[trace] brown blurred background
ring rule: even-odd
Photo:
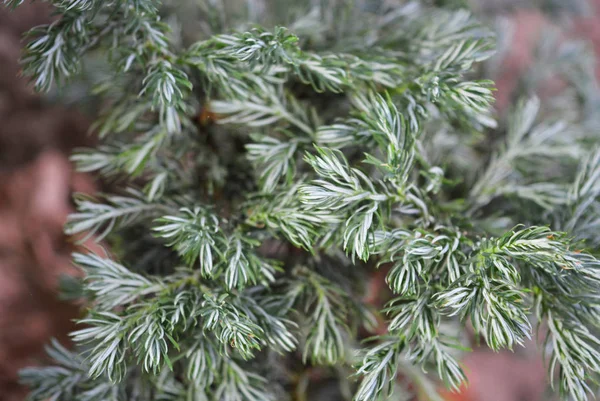
[[[73,148],[94,143],[87,133],[90,120],[77,111],[57,104],[35,94],[25,79],[16,79],[19,72],[18,61],[22,34],[29,28],[50,20],[49,10],[45,4],[37,2],[10,12],[0,8],[0,401],[20,401],[27,392],[18,386],[17,373],[20,368],[43,361],[43,347],[52,336],[68,342],[67,334],[73,327],[72,319],[78,315],[78,307],[58,298],[58,283],[61,274],[76,274],[68,257],[73,250],[72,240],[63,236],[62,227],[68,214],[72,209],[71,196],[73,192],[93,193],[96,188],[93,178],[74,172],[67,158]],[[446,400],[463,401],[525,401],[548,400],[552,397],[546,393],[545,369],[534,344],[517,353],[493,353],[482,348],[465,357],[464,362],[470,381],[470,387],[461,394],[445,394]],[[531,6],[533,2],[509,0],[473,1],[475,9],[482,13],[492,13],[502,10],[511,27],[512,35],[507,50],[502,53],[497,77],[497,107],[500,113],[506,109],[521,75],[532,62],[532,50],[546,27],[556,23]],[[594,44],[596,56],[600,55],[600,0],[582,0],[582,12],[564,33],[565,37],[589,39]],[[548,82],[549,90],[560,90],[560,83]],[[512,8],[505,8],[508,3],[514,3]]]
[[[44,355],[43,347],[53,335],[65,342],[78,308],[71,304],[59,300],[57,295],[58,279],[61,274],[76,274],[70,263],[71,244],[62,233],[62,226],[71,208],[71,192],[94,192],[94,183],[92,179],[74,172],[67,156],[74,147],[91,144],[90,137],[86,134],[89,121],[76,111],[53,104],[35,94],[25,79],[18,79],[20,47],[22,43],[22,34],[31,27],[48,22],[50,13],[47,5],[40,2],[18,8],[15,12],[9,12],[0,7],[0,401],[15,401],[24,399],[25,391],[17,385],[17,373],[20,368],[33,364]]]

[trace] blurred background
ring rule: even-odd
[[[101,185],[91,176],[74,172],[68,157],[75,147],[94,145],[94,138],[87,133],[94,116],[94,105],[77,103],[79,86],[75,82],[67,91],[40,96],[32,90],[26,79],[19,78],[19,56],[24,34],[28,29],[51,20],[51,11],[45,3],[37,2],[23,6],[12,12],[0,8],[0,401],[24,400],[27,390],[18,386],[18,369],[43,362],[45,345],[53,336],[68,344],[67,333],[73,329],[72,319],[78,315],[79,306],[59,296],[60,276],[78,274],[70,262],[70,254],[74,249],[73,240],[63,234],[62,227],[72,208],[71,196],[73,192],[95,193]],[[470,7],[498,31],[498,54],[484,68],[486,77],[494,79],[498,87],[496,105],[498,116],[504,115],[513,99],[532,88],[544,99],[550,99],[565,88],[563,83],[554,77],[551,69],[542,74],[549,60],[560,62],[560,57],[572,57],[575,50],[582,48],[593,58],[580,65],[582,69],[593,68],[592,74],[600,78],[600,69],[594,66],[600,56],[600,0],[470,0]],[[443,394],[444,399],[450,401],[533,401],[554,399],[548,394],[543,362],[534,343],[515,353],[494,353],[485,349],[478,349],[463,360],[471,386],[459,394]],[[592,102],[589,107],[600,107],[599,102]],[[565,43],[576,43],[572,46],[558,46]],[[83,245],[93,248],[92,242]],[[594,86],[586,90],[598,91]],[[447,0],[436,3],[454,3]]]

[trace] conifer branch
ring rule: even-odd
[[[323,371],[327,379],[346,380],[331,373],[354,363],[359,383],[353,398],[358,401],[375,400],[397,391],[397,374],[421,383],[413,367],[429,367],[448,388],[458,389],[466,377],[453,350],[460,341],[447,333],[446,323],[464,328],[467,319],[492,350],[516,347],[533,335],[532,314],[545,330],[550,379],[556,378],[561,398],[587,401],[600,374],[597,331],[600,317],[596,293],[600,287],[598,251],[600,153],[597,138],[589,134],[595,77],[577,70],[566,75],[583,99],[569,99],[563,110],[535,97],[517,103],[508,117],[493,118],[494,84],[475,67],[494,53],[494,35],[468,11],[435,7],[417,1],[404,3],[324,0],[317,6],[304,1],[248,2],[245,11],[231,10],[233,2],[216,1],[174,5],[153,0],[55,0],[56,21],[32,31],[24,56],[24,70],[39,91],[68,85],[93,53],[106,74],[91,92],[104,106],[93,128],[103,143],[97,148],[80,150],[72,159],[81,171],[98,173],[123,187],[114,195],[76,199],[77,212],[69,217],[66,234],[111,241],[111,256],[76,253],[73,261],[86,272],[79,292],[86,298],[88,313],[73,336],[77,348],[70,352],[55,342],[48,350],[56,365],[22,371],[23,382],[32,387],[31,400],[97,401],[126,399],[133,393],[145,400],[207,399],[241,401],[282,399],[273,388],[290,388],[296,374],[306,378],[307,365],[337,367]],[[370,276],[384,266],[389,269],[377,292],[386,306],[378,312],[368,303]],[[365,342],[360,326],[370,330],[376,313],[383,315],[376,335]],[[4,0],[5,5],[16,8],[22,1]]]

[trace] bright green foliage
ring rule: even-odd
[[[56,343],[48,350],[56,366],[23,370],[23,381],[32,388],[31,400],[95,401],[106,400],[197,400],[250,401],[305,399],[311,370],[340,384],[340,396],[360,401],[399,399],[407,395],[397,378],[408,376],[423,393],[433,388],[420,368],[425,368],[453,390],[465,380],[457,350],[465,350],[465,324],[493,350],[514,349],[536,333],[548,354],[549,375],[564,399],[587,400],[600,373],[599,328],[600,251],[600,155],[597,132],[597,82],[579,62],[557,61],[570,89],[547,104],[529,95],[496,121],[493,109],[493,81],[478,79],[480,66],[493,55],[494,35],[456,2],[450,8],[436,8],[425,2],[393,0],[248,1],[52,0],[59,16],[53,24],[36,29],[25,53],[25,69],[39,90],[61,87],[84,71],[103,107],[94,128],[104,143],[96,149],[83,149],[72,157],[80,170],[118,179],[114,194],[76,200],[78,211],[70,217],[66,233],[87,235],[110,244],[111,255],[76,254],[73,261],[86,272],[82,285],[89,310],[73,336],[78,348],[69,352]],[[101,75],[84,69],[88,59],[101,60]],[[367,290],[374,287],[386,305],[377,305]],[[386,270],[379,284],[375,270]]]

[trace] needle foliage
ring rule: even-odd
[[[97,173],[112,184],[113,193],[76,198],[77,212],[70,216],[66,233],[103,241],[110,254],[76,253],[73,262],[86,273],[79,290],[86,300],[87,309],[73,338],[77,347],[69,351],[56,342],[47,349],[55,365],[22,370],[22,381],[31,388],[30,400],[93,401],[217,400],[221,401],[320,400],[311,388],[317,382],[334,381],[340,398],[364,401],[407,399],[406,377],[435,400],[430,379],[457,390],[466,379],[458,359],[468,345],[467,330],[493,350],[514,349],[536,335],[547,358],[548,378],[563,398],[584,401],[593,393],[600,374],[599,304],[600,274],[600,157],[597,118],[598,92],[592,69],[585,69],[583,48],[574,46],[547,53],[543,68],[555,68],[569,86],[565,94],[542,103],[535,95],[535,79],[523,83],[527,93],[504,115],[493,111],[494,82],[479,78],[492,70],[496,35],[457,2],[384,0],[210,0],[188,1],[128,0],[52,0],[57,19],[32,31],[24,56],[24,70],[39,91],[60,89],[85,76],[100,109],[93,129],[103,142],[98,148],[80,150],[72,159],[81,171]],[[102,70],[90,74],[90,63]],[[3,1],[12,7],[21,1]]]

